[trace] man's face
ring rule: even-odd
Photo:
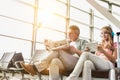
[[[73,30],[69,29],[68,34],[68,38],[69,36],[70,41],[75,41],[78,37],[78,33]]]

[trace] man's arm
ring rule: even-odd
[[[53,50],[63,50],[70,53],[70,49],[69,45],[65,44],[67,45],[63,45],[50,49]]]
[[[82,53],[82,51],[78,49],[77,50],[74,46],[70,46],[70,52],[73,53],[77,53],[79,57]]]

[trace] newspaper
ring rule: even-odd
[[[50,40],[45,40],[45,42],[44,43],[47,49],[48,50],[52,50],[54,48],[64,45],[68,44],[67,40],[54,41]]]

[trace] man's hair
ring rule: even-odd
[[[70,25],[69,29],[74,30],[77,34],[78,32],[78,36],[80,34],[80,30],[78,26],[76,25]]]

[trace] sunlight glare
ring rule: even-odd
[[[51,12],[46,10],[47,11],[44,11],[40,13],[39,14],[39,20],[38,21],[43,25],[41,26],[46,26],[51,25],[51,24],[53,20],[52,21],[53,17],[53,14]]]

